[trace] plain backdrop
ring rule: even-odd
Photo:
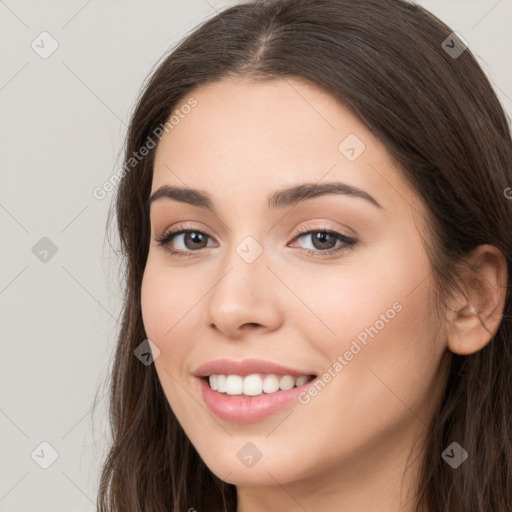
[[[1,253],[0,264],[0,512],[87,512],[96,510],[97,480],[107,440],[107,427],[103,384],[111,362],[120,307],[120,296],[116,257],[105,240],[105,224],[112,193],[100,200],[93,196],[94,188],[102,185],[119,167],[118,157],[138,89],[156,61],[199,23],[233,2],[208,0],[121,0],[82,0],[58,1],[0,0],[0,155],[1,175],[0,198]],[[507,112],[512,114],[512,0],[425,0],[420,2],[464,37],[490,79]],[[94,416],[90,412],[96,396],[98,401]]]

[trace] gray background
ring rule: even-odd
[[[100,201],[91,192],[120,167],[119,154],[137,92],[150,69],[167,50],[203,20],[234,1],[193,0],[183,1],[74,0],[65,2],[0,0],[0,221],[2,240],[0,255],[0,512],[94,510],[100,463],[108,440],[103,383],[110,368],[120,307],[119,283],[116,257],[105,238],[105,224],[112,193]],[[464,37],[492,82],[506,110],[512,114],[512,0],[425,0],[420,2]],[[42,31],[47,31],[59,46],[46,60],[39,53],[51,50],[52,41]],[[95,396],[99,399],[94,415],[90,414]],[[49,443],[58,454],[54,462],[51,448],[41,442]]]

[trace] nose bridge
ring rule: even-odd
[[[221,265],[222,271],[218,283],[212,291],[222,304],[223,308],[239,308],[260,302],[260,295],[265,296],[265,289],[269,272],[266,267],[267,259],[263,252],[263,247],[252,237],[247,237],[230,250],[228,254],[223,256],[224,261]]]
[[[247,236],[230,250],[229,254],[223,256],[223,261],[220,265],[219,276],[209,296],[208,310],[209,322],[228,335],[235,335],[237,330],[245,324],[256,324],[273,330],[279,322],[280,313],[276,288],[275,277],[267,268],[268,260],[261,244],[251,236]]]

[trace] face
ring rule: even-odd
[[[174,414],[207,466],[221,479],[241,486],[287,484],[336,479],[347,470],[375,468],[397,461],[424,431],[443,388],[442,361],[447,349],[433,305],[433,276],[418,230],[425,222],[426,210],[378,139],[353,115],[328,94],[295,78],[258,83],[243,79],[220,81],[194,90],[195,107],[183,108],[189,98],[176,107],[184,114],[163,137],[156,151],[150,212],[152,237],[142,287],[142,313],[147,336],[160,351],[155,363],[160,382]],[[186,193],[177,189],[193,189],[200,194]],[[207,375],[227,375],[212,378],[212,390]]]

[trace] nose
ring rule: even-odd
[[[263,255],[250,264],[245,261],[235,252],[223,268],[211,291],[207,296],[208,320],[210,327],[217,330],[227,338],[238,339],[248,333],[259,329],[262,333],[271,332],[279,328],[283,320],[279,285],[283,286],[266,265],[266,260]]]

